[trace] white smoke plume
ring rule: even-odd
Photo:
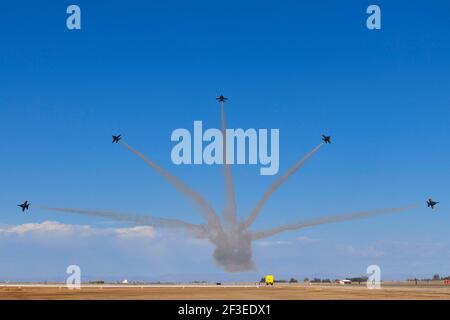
[[[224,210],[224,221],[228,227],[234,228],[237,224],[237,208],[236,204],[233,178],[231,169],[231,165],[226,162],[227,156],[226,158],[227,151],[226,122],[225,114],[224,101],[220,102],[221,106],[221,129],[223,140],[223,159],[224,173],[226,189],[226,202]]]
[[[203,197],[167,171],[149,159],[140,152],[131,146],[121,140],[120,142],[123,146],[143,160],[147,165],[158,173],[162,176],[168,181],[177,189],[187,197],[193,201],[201,210],[203,218],[204,218],[209,226],[217,229],[221,229],[221,224],[220,219],[215,212],[215,211]]]
[[[252,239],[255,240],[266,238],[282,232],[302,229],[308,227],[339,222],[366,218],[383,215],[397,213],[402,212],[413,209],[419,206],[416,204],[395,208],[389,208],[381,209],[370,211],[364,211],[347,214],[326,216],[319,218],[306,220],[301,222],[283,225],[283,226],[273,228],[266,231],[256,232],[252,233]]]
[[[68,208],[62,208],[43,206],[35,206],[36,208],[48,211],[60,212],[78,214],[88,216],[93,216],[97,217],[108,218],[115,221],[132,223],[132,224],[138,225],[167,228],[175,228],[184,229],[192,232],[198,235],[205,234],[205,226],[193,224],[175,219],[170,219],[148,216],[126,213],[121,213],[106,211],[82,209]]]

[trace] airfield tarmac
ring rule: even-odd
[[[365,285],[318,285],[296,284],[277,284],[273,287],[250,285],[147,285],[130,285],[126,286],[118,285],[107,285],[97,286],[87,285],[77,290],[71,290],[62,285],[41,285],[37,284],[23,285],[0,285],[0,299],[5,300],[27,299],[38,300],[71,300],[75,299],[88,300],[97,300],[101,299],[114,300],[319,300],[353,299],[360,300],[389,300],[393,299],[410,300],[427,300],[431,299],[450,300],[450,286],[440,285],[420,285],[416,286],[403,283],[392,283],[383,285],[381,289],[375,290],[368,290]]]

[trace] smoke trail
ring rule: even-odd
[[[265,193],[251,213],[250,215],[244,223],[243,227],[247,228],[254,222],[261,210],[264,205],[275,191],[290,177],[297,172],[310,157],[323,146],[323,143],[320,143],[298,162],[283,175],[275,181]]]
[[[221,128],[223,140],[223,156],[224,170],[225,182],[226,186],[227,198],[225,207],[224,212],[224,221],[230,226],[237,226],[237,217],[236,219],[237,212],[234,186],[231,168],[231,165],[226,162],[226,151],[227,147],[226,130],[226,123],[224,106],[224,102],[221,102]]]
[[[417,204],[395,208],[377,209],[379,210],[357,212],[349,214],[338,215],[330,216],[326,216],[321,218],[306,220],[302,222],[297,223],[289,224],[271,229],[266,231],[258,232],[254,232],[252,235],[252,239],[255,240],[266,238],[274,235],[281,232],[288,231],[296,230],[312,226],[317,226],[319,225],[333,223],[357,219],[367,218],[381,215],[401,212],[419,207]]]
[[[179,228],[188,230],[197,234],[202,234],[206,231],[203,226],[189,223],[180,220],[138,215],[134,214],[112,212],[108,211],[103,211],[82,209],[66,208],[60,208],[44,206],[35,206],[38,208],[49,211],[61,212],[79,214],[89,216],[101,217],[105,218],[109,218],[116,221],[132,223],[136,225],[140,225],[157,227],[172,228]]]
[[[177,178],[172,175],[164,169],[152,161],[150,160],[137,150],[121,140],[120,143],[130,151],[136,155],[140,158],[150,167],[162,176],[172,184],[176,188],[182,193],[189,198],[195,202],[201,209],[203,218],[207,221],[208,225],[215,228],[220,228],[220,218],[216,214],[214,210],[208,203],[201,195],[194,191]]]

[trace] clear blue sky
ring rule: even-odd
[[[376,1],[382,11],[382,31],[369,31],[366,27],[368,1],[110,1],[75,1],[82,9],[82,31],[68,31],[65,25],[67,2],[32,1],[2,4],[0,12],[0,162],[0,226],[5,227],[48,221],[104,228],[105,220],[31,210],[29,215],[19,214],[16,204],[27,199],[35,204],[125,211],[202,222],[194,208],[159,176],[120,146],[111,144],[110,135],[121,131],[128,142],[203,193],[219,211],[224,203],[222,169],[217,166],[175,166],[170,161],[171,131],[181,127],[192,128],[193,120],[202,120],[207,127],[220,127],[220,111],[214,98],[221,93],[229,97],[227,116],[230,128],[280,128],[280,174],[318,143],[323,132],[333,135],[333,143],[320,150],[267,204],[254,228],[261,229],[309,217],[418,203],[424,207],[408,213],[320,227],[280,235],[255,246],[255,259],[261,273],[310,275],[316,273],[329,275],[362,274],[368,264],[379,264],[387,275],[450,273],[445,267],[450,264],[449,214],[450,100],[450,4],[446,1]],[[181,252],[198,249],[170,243],[150,254],[121,246],[103,235],[88,252],[82,247],[50,244],[14,236],[0,236],[0,279],[26,278],[36,269],[41,277],[58,276],[69,260],[86,266],[87,274],[119,276],[178,274],[209,274],[222,272],[213,264],[208,248],[196,257]],[[248,214],[258,199],[276,177],[259,175],[259,166],[240,166],[234,170],[240,216]],[[435,214],[426,209],[425,200],[431,196],[442,202]],[[177,258],[166,253],[176,247],[181,254]],[[68,249],[73,260],[60,258]]]

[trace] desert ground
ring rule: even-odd
[[[194,285],[188,284],[182,285],[130,285],[126,286],[118,285],[84,285],[79,289],[69,289],[63,284],[44,285],[40,284],[0,284],[0,299],[5,300],[25,299],[42,300],[70,300],[74,299],[91,300],[103,299],[126,300],[238,300],[292,300],[331,299],[386,300],[395,299],[410,300],[415,299],[419,300],[436,299],[450,300],[450,286],[441,284],[420,284],[416,285],[409,283],[384,283],[381,289],[368,290],[365,285],[351,284],[353,285],[321,284],[276,284],[272,286],[249,284],[243,285],[229,284],[217,285]]]

